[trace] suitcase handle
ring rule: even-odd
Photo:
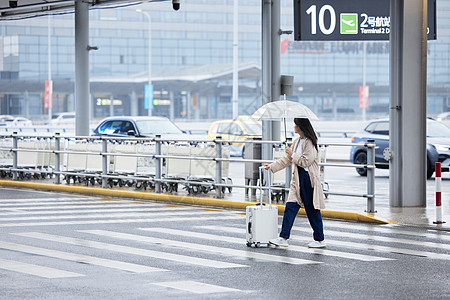
[[[259,179],[260,195],[260,202],[261,208],[264,204],[262,198],[262,183],[263,179],[262,174],[262,170],[265,169],[264,166],[260,166],[259,169],[259,173],[260,181]],[[268,184],[269,190],[268,188],[269,200],[269,204],[270,208],[272,206],[271,199],[271,188],[272,182],[271,178],[272,174],[271,173],[271,169],[267,170],[268,174],[267,178]]]

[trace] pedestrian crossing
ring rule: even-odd
[[[285,249],[274,247],[255,248],[246,246],[245,235],[245,215],[235,211],[207,210],[196,207],[165,205],[157,203],[139,203],[129,200],[104,201],[94,198],[61,198],[0,200],[0,272],[14,272],[49,279],[83,277],[90,275],[89,270],[71,269],[72,264],[82,263],[94,268],[100,268],[114,272],[124,272],[134,274],[160,274],[175,272],[181,268],[207,268],[221,270],[251,269],[260,264],[278,264],[296,266],[329,264],[336,260],[364,263],[383,263],[403,259],[402,255],[413,256],[420,259],[450,260],[450,234],[446,232],[417,230],[388,226],[347,223],[325,220],[330,229],[325,228],[327,249],[309,249],[305,244],[311,240],[312,232],[305,218],[298,218],[293,229],[289,247]],[[240,290],[191,280],[161,281],[155,280],[154,284],[162,288],[177,289],[193,293],[208,293],[235,292]],[[48,260],[32,262],[28,260],[30,255],[65,262],[59,267],[44,264]]]

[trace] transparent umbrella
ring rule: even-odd
[[[285,136],[286,138],[286,119],[303,118],[308,118],[310,121],[319,119],[308,107],[300,103],[287,100],[280,100],[268,103],[262,106],[254,113],[253,112],[252,118],[259,120],[279,120],[283,119],[284,123]]]

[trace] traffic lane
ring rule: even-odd
[[[405,258],[403,262],[387,262],[367,263],[347,261],[338,259],[321,257],[317,255],[301,256],[325,263],[318,265],[293,265],[278,263],[269,263],[257,260],[231,259],[235,263],[245,263],[250,269],[211,269],[199,267],[173,265],[166,262],[149,259],[136,260],[136,263],[162,267],[177,273],[138,274],[124,274],[108,270],[94,271],[88,266],[82,265],[74,271],[85,274],[90,278],[87,283],[79,278],[71,279],[71,290],[66,290],[59,295],[66,297],[72,293],[80,294],[79,289],[83,291],[81,295],[89,297],[101,295],[115,298],[144,297],[150,293],[164,298],[170,295],[180,297],[189,297],[189,295],[153,286],[153,283],[182,280],[190,280],[237,289],[236,295],[227,293],[226,297],[238,299],[245,296],[279,296],[295,298],[301,295],[312,299],[333,296],[332,298],[345,298],[352,294],[364,292],[369,298],[376,298],[380,295],[385,298],[391,298],[406,293],[410,295],[420,295],[421,288],[429,288],[430,281],[423,279],[430,278],[443,281],[445,274],[435,275],[434,271],[447,269],[449,264],[436,261],[424,264],[418,258],[412,257]],[[243,244],[234,248],[252,252],[282,255],[293,254],[282,249],[248,248]],[[73,264],[65,266],[63,262],[52,266],[59,268],[69,268],[73,270]],[[107,256],[112,259],[132,260],[126,256]],[[211,258],[215,257],[200,252],[194,257]],[[185,250],[179,250],[179,254],[186,255],[195,255]],[[392,283],[402,275],[402,282],[397,285]],[[97,256],[108,254],[100,252],[88,253]],[[212,242],[215,246],[226,247],[223,243]],[[142,247],[155,249],[154,245],[138,245]],[[432,294],[428,292],[423,295],[439,295],[435,289]],[[40,260],[40,264],[48,264],[50,260]],[[384,274],[379,279],[373,274]],[[401,255],[391,255],[386,256],[399,258]],[[168,249],[167,253],[173,253],[174,249]],[[399,273],[399,269],[404,271],[406,275]],[[329,249],[333,249],[333,245],[329,243]],[[40,282],[35,288],[41,288]],[[181,228],[186,229],[185,223]],[[383,256],[383,252],[376,255]]]
[[[341,247],[329,243],[328,249],[344,251],[350,253],[361,253],[396,259],[393,261],[383,261],[369,263],[325,256],[318,254],[306,254],[282,249],[250,248],[246,247],[243,234],[223,234],[224,238],[230,235],[242,239],[242,244],[231,244],[220,239],[203,241],[188,235],[177,238],[169,234],[156,234],[141,229],[158,227],[186,231],[214,233],[216,231],[200,229],[208,225],[222,228],[231,227],[245,229],[245,220],[243,214],[239,219],[200,221],[181,221],[175,216],[170,221],[88,225],[22,226],[15,233],[35,231],[78,238],[88,241],[78,245],[69,245],[39,240],[32,240],[16,234],[7,235],[11,241],[35,246],[129,262],[167,269],[169,272],[133,274],[110,269],[93,267],[82,260],[77,264],[34,255],[27,256],[26,262],[35,263],[38,258],[40,264],[70,271],[85,275],[68,279],[59,279],[50,283],[46,280],[38,280],[33,277],[7,274],[8,278],[13,284],[8,286],[7,293],[30,291],[30,295],[37,295],[44,288],[50,298],[64,298],[75,295],[82,297],[142,298],[150,294],[163,298],[172,297],[197,298],[190,293],[175,290],[157,284],[163,282],[192,281],[236,289],[239,291],[213,294],[233,299],[240,299],[250,296],[266,297],[275,296],[294,298],[301,296],[316,298],[326,297],[335,298],[344,298],[354,294],[363,292],[371,298],[400,296],[404,294],[413,295],[420,295],[420,289],[429,290],[430,274],[440,270],[448,270],[448,263],[437,260],[428,260],[427,269],[419,257],[383,252]],[[133,234],[146,237],[150,236],[183,242],[197,243],[201,245],[245,251],[251,253],[273,254],[289,258],[297,258],[313,260],[321,264],[294,265],[285,263],[269,262],[259,259],[220,255],[157,243],[143,243],[137,240],[117,240],[112,237],[93,236],[85,230],[99,230]],[[89,247],[89,241],[107,243],[123,246],[164,251],[171,254],[187,255],[193,257],[247,265],[246,268],[230,268],[222,269],[201,267],[187,264],[169,262],[165,260],[139,256],[133,254],[112,252],[106,249],[93,249]],[[357,232],[352,223],[342,223],[325,220],[326,235],[328,228],[342,228],[346,232]],[[291,245],[304,247],[312,235],[296,233]],[[405,270],[406,274],[399,285],[390,283],[400,276],[399,270]],[[294,225],[309,228],[305,218],[299,217]],[[22,255],[7,250],[11,259],[23,259]],[[434,288],[422,296],[440,295]],[[219,213],[227,216],[235,214],[227,210]],[[436,276],[438,280],[446,275],[441,273]],[[373,278],[374,274],[384,274],[379,278]],[[17,281],[27,286],[16,286]],[[180,207],[191,211],[192,207]],[[441,287],[441,292],[445,293],[447,289]],[[375,225],[366,225],[369,230]],[[354,240],[349,236],[345,241]],[[418,245],[412,249],[421,249]],[[388,285],[390,289],[385,291]],[[144,205],[133,203],[138,206]]]

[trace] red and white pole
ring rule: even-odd
[[[439,224],[446,223],[442,221],[443,214],[442,203],[441,191],[442,193],[441,186],[441,163],[436,161],[435,166],[435,177],[436,197],[436,221],[432,223]]]

